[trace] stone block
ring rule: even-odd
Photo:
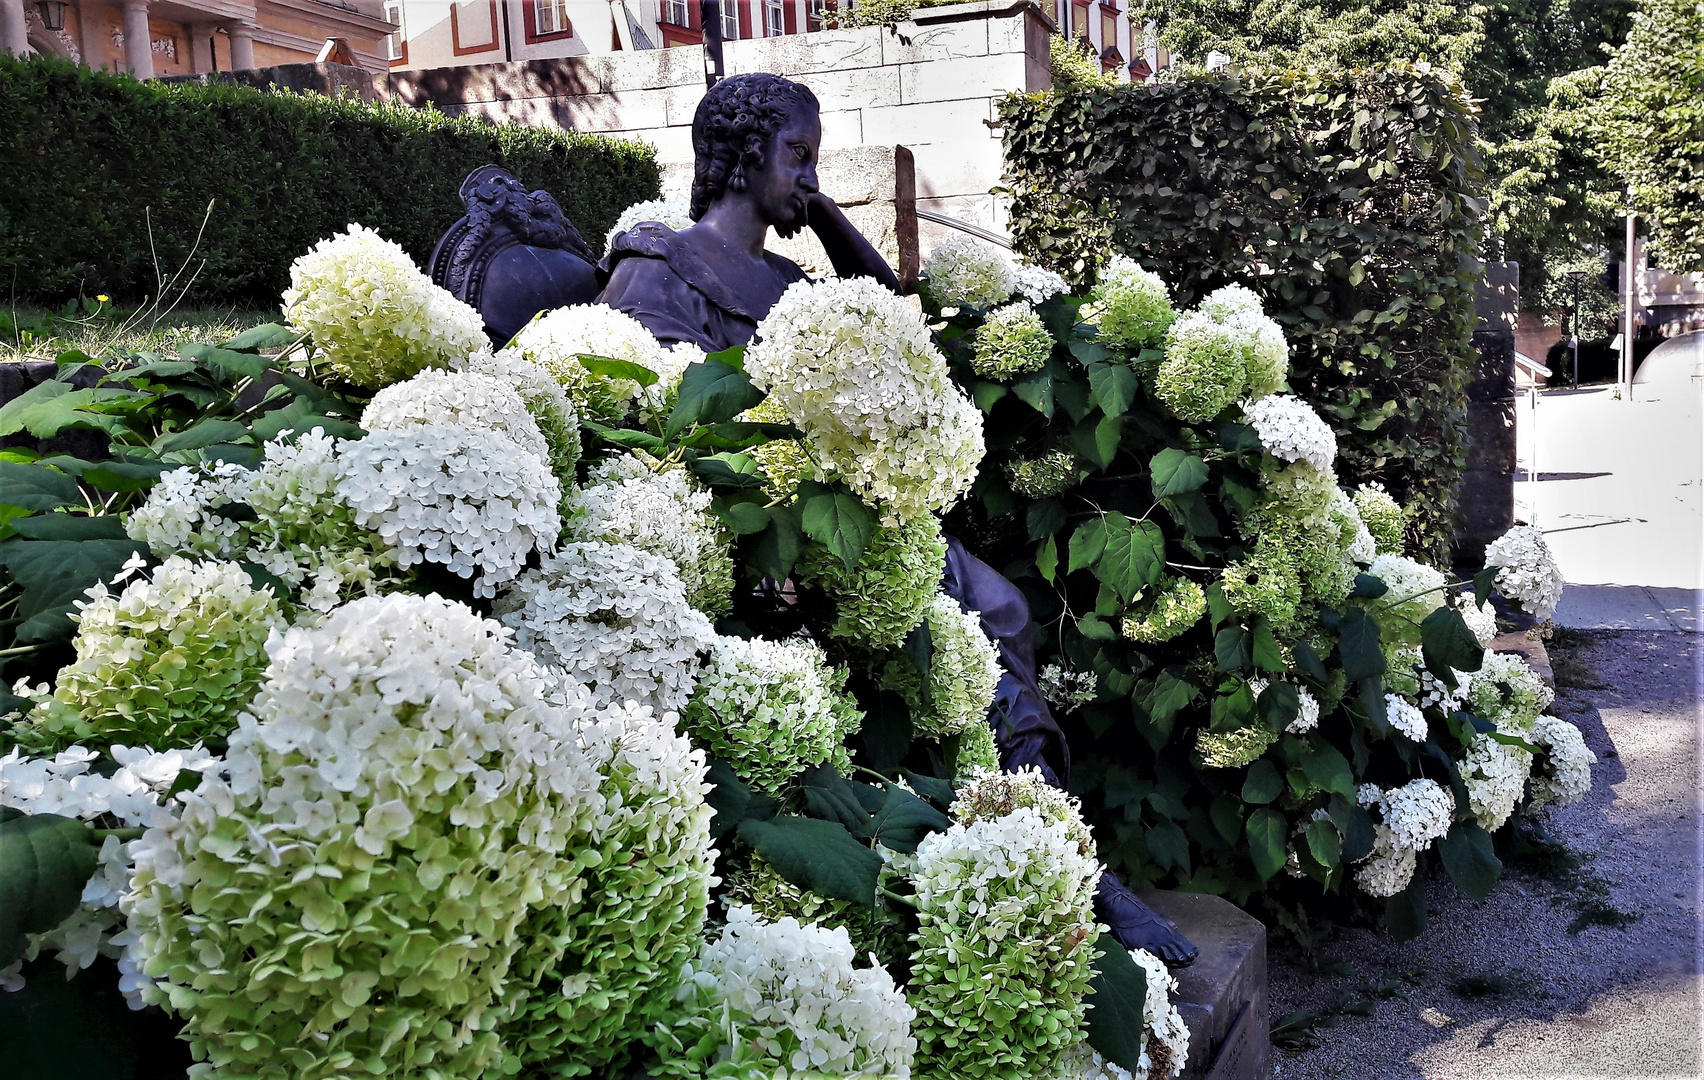
[[[1467,427],[1468,443],[1466,469],[1499,473],[1512,479],[1516,469],[1515,416],[1516,402],[1469,402],[1467,409]]]
[[[983,139],[913,145],[917,172],[918,197],[927,199],[971,195],[985,195],[1001,180],[1004,166],[1002,144],[991,133]]]
[[[606,92],[659,88],[697,84],[702,89],[704,77],[703,49],[697,45],[672,48],[612,53],[585,59],[598,75],[601,89]]]
[[[899,77],[899,103],[910,104],[946,102],[962,99],[999,97],[1023,86],[1026,59],[1021,52],[992,55],[933,60],[903,64],[883,70],[897,70]]]
[[[892,65],[984,56],[989,53],[990,19],[929,24],[907,23],[898,28],[896,33],[881,36],[883,63]],[[924,9],[919,16],[937,9]]]
[[[563,126],[577,131],[592,132],[661,128],[670,127],[670,90],[665,88],[628,90],[601,94],[558,98],[557,119]]]
[[[884,27],[865,27],[768,38],[745,39],[725,44],[724,59],[728,75],[763,71],[794,78],[802,75],[880,66],[883,62],[881,37],[889,31]]]
[[[706,93],[703,79],[686,85],[668,87],[664,91],[666,106],[666,122],[668,126],[690,127],[699,103]]]
[[[901,69],[890,66],[875,66],[862,68],[800,73],[792,78],[811,89],[816,96],[823,112],[897,105],[902,103]]]
[[[993,119],[993,106],[989,98],[862,109],[864,141],[874,144],[902,144],[910,146],[936,142],[957,142],[985,137],[987,121]]]
[[[1192,965],[1173,970],[1179,985],[1173,999],[1190,1031],[1190,1052],[1181,1080],[1266,1080],[1271,1076],[1266,957],[1266,931],[1263,924],[1224,899],[1210,895],[1167,891],[1142,891],[1137,895],[1155,910],[1178,925],[1181,932],[1200,948],[1200,955]]]
[[[895,269],[902,282],[915,282],[918,265],[918,245],[914,176],[911,155],[905,147],[864,147],[849,151],[824,153],[819,173],[823,190],[837,201],[849,219]],[[768,248],[795,261],[814,277],[832,274],[832,265],[814,235],[807,231],[789,239],[772,238]]]
[[[860,146],[866,142],[863,120],[863,111],[858,108],[831,112],[824,112],[821,117],[823,128],[822,146],[827,148]]]
[[[450,104],[535,98],[565,97],[600,93],[603,89],[603,78],[598,57],[570,57],[524,62],[468,65],[394,72],[388,76],[389,95],[400,102],[417,108],[431,102],[442,108]]]
[[[1513,526],[1514,518],[1513,471],[1478,469],[1464,470],[1457,496],[1457,530],[1453,544],[1453,558],[1463,565],[1483,565],[1485,547]]]
[[[1473,378],[1466,389],[1469,401],[1494,402],[1513,400],[1515,393],[1515,333],[1511,330],[1496,329],[1476,331],[1472,336],[1472,344],[1477,353],[1473,371]]]
[[[1515,331],[1518,314],[1519,280],[1519,263],[1506,261],[1485,263],[1483,276],[1476,291],[1475,306],[1479,322],[1477,330],[1505,330],[1511,332]]]

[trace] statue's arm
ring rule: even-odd
[[[836,274],[843,278],[870,277],[897,293],[902,291],[898,278],[882,256],[852,224],[833,200],[819,193],[812,198],[809,204],[807,224],[817,236],[829,257]]]

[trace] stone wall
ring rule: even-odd
[[[1512,526],[1514,519],[1514,476],[1516,468],[1515,417],[1515,335],[1518,309],[1519,265],[1513,262],[1489,262],[1476,297],[1478,323],[1472,341],[1478,355],[1473,380],[1468,389],[1468,459],[1459,494],[1459,527],[1455,547],[1456,562],[1478,566],[1483,562],[1485,547]]]
[[[828,166],[831,154],[866,147],[907,147],[913,157],[916,206],[1005,233],[1006,209],[989,190],[1001,180],[1003,158],[999,133],[992,126],[997,102],[1008,93],[1049,88],[1048,41],[1054,22],[1031,0],[996,0],[920,10],[912,23],[729,42],[724,56],[727,74],[768,71],[809,85],[823,105],[825,192],[838,200],[846,196]],[[681,193],[691,160],[690,124],[705,87],[703,48],[686,46],[660,50],[390,73],[375,78],[385,96],[410,105],[508,122],[548,125],[644,140],[657,147],[669,195]],[[923,222],[921,248],[926,251],[945,229]]]

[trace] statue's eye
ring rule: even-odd
[[[810,154],[809,148],[802,144],[794,144],[794,148],[797,159],[802,162],[809,160]]]

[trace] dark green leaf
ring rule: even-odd
[[[130,492],[144,490],[153,486],[164,473],[176,467],[164,462],[140,460],[108,460],[95,463],[83,471],[81,478],[83,482],[104,491],[115,492]]]
[[[42,466],[0,461],[0,503],[31,511],[44,511],[56,509],[63,506],[82,505],[84,501],[74,478],[62,472]]]
[[[581,417],[581,426],[595,433],[601,439],[610,443],[632,449],[638,449],[654,455],[667,455],[670,447],[664,440],[647,432],[607,427]]]
[[[90,516],[54,513],[15,519],[8,523],[24,538],[47,541],[105,539],[122,540],[127,539],[123,518],[116,515]]]
[[[1054,581],[1058,563],[1057,545],[1054,536],[1048,536],[1039,546],[1036,558],[1037,569],[1044,579],[1050,582]]]
[[[1164,538],[1158,526],[1147,520],[1134,522],[1114,510],[1103,519],[1104,551],[1094,567],[1095,575],[1116,591],[1124,602],[1129,603],[1139,591],[1158,582],[1164,566]]]
[[[1263,882],[1273,877],[1284,865],[1286,860],[1287,822],[1283,814],[1271,809],[1263,808],[1255,811],[1249,817],[1245,830],[1249,844],[1251,857],[1257,873]]]
[[[897,785],[890,785],[881,806],[869,823],[871,839],[895,852],[914,853],[922,839],[929,834],[947,829],[950,822],[945,814]]]
[[[1496,567],[1488,567],[1474,575],[1473,586],[1476,603],[1482,609],[1490,597],[1500,568]],[[0,425],[0,433],[4,433],[3,425]]]
[[[1067,524],[1068,516],[1062,503],[1056,499],[1043,499],[1030,504],[1026,512],[1026,522],[1030,539],[1039,540],[1052,536]]]
[[[1222,671],[1246,671],[1252,666],[1252,635],[1241,626],[1231,625],[1220,629],[1215,636],[1215,657],[1218,669]]]
[[[877,524],[875,513],[856,496],[842,485],[827,486],[813,481],[804,481],[798,487],[801,510],[801,524],[805,533],[828,547],[849,570],[855,567],[861,558]]]
[[[1473,632],[1467,627],[1460,612],[1450,607],[1441,607],[1430,613],[1421,623],[1422,653],[1427,669],[1442,682],[1453,688],[1456,682],[1452,669],[1468,672],[1478,671],[1482,665],[1484,651]]]
[[[297,340],[301,335],[285,326],[275,323],[266,323],[246,330],[221,345],[222,350],[238,352],[282,348]]]
[[[155,454],[165,454],[177,451],[201,449],[216,443],[244,441],[250,437],[249,428],[233,420],[217,419],[206,419],[184,430],[162,435],[151,444]]]
[[[1341,837],[1334,823],[1327,819],[1311,822],[1307,827],[1304,835],[1310,852],[1316,862],[1328,869],[1336,868],[1341,858]]]
[[[925,619],[907,633],[903,643],[903,652],[914,668],[924,679],[926,684],[932,665],[934,649],[929,621]]]
[[[719,501],[712,506],[714,510],[735,536],[747,535],[760,532],[767,528],[771,519],[769,513],[761,504],[747,501],[737,502],[723,502]]]
[[[1119,636],[1117,630],[1100,615],[1093,613],[1089,613],[1080,618],[1077,623],[1077,628],[1085,638],[1098,641],[1117,641]]]
[[[1388,591],[1388,587],[1382,579],[1366,573],[1358,573],[1355,578],[1353,590],[1350,595],[1355,598],[1368,599],[1376,599],[1385,595]]]
[[[1010,393],[1010,388],[1000,383],[983,380],[977,380],[973,386],[972,393],[973,399],[978,409],[985,413],[991,410],[998,401]]]
[[[14,540],[0,543],[0,562],[24,589],[17,612],[26,619],[57,610],[69,610],[92,584],[111,579],[132,555],[147,552],[146,545],[133,540],[99,539],[72,541]],[[50,618],[47,623],[30,628],[29,634],[39,635],[60,624]],[[17,633],[21,640],[54,640],[59,636],[25,638],[25,630],[21,627]],[[70,637],[73,628],[67,618],[61,628],[65,638]]]
[[[179,354],[185,359],[194,361],[212,370],[223,379],[231,381],[258,378],[273,366],[271,362],[250,352],[240,352],[205,344],[186,344],[179,348]]]
[[[747,373],[720,361],[707,359],[688,366],[682,376],[677,401],[668,418],[666,432],[671,437],[694,424],[712,424],[731,420],[763,400],[764,393],[752,384]]]
[[[1285,669],[1284,658],[1266,617],[1258,615],[1252,627],[1252,663],[1259,670],[1275,674],[1282,673]]]
[[[1296,642],[1292,650],[1296,671],[1323,684],[1327,678],[1327,672],[1316,651],[1306,641]]]
[[[1338,630],[1338,648],[1345,676],[1352,682],[1380,675],[1387,669],[1381,645],[1377,624],[1360,608],[1351,608],[1342,616]]]
[[[726,452],[695,458],[689,466],[696,476],[708,484],[741,489],[763,487],[765,480],[755,460],[747,454]]]
[[[851,784],[829,766],[813,766],[805,770],[801,777],[802,788],[809,816],[818,819],[839,822],[854,836],[864,840],[870,836],[870,816],[859,800]]]
[[[1297,763],[1309,781],[1322,790],[1350,796],[1355,791],[1353,775],[1347,758],[1333,746],[1319,738],[1301,757]]]
[[[878,877],[882,866],[881,856],[854,838],[840,823],[784,814],[769,821],[743,820],[738,827],[739,838],[752,846],[788,881],[826,897],[850,901],[873,907]]]
[[[1104,517],[1097,517],[1078,526],[1071,538],[1068,550],[1068,572],[1075,572],[1093,565],[1099,561],[1106,548],[1107,540],[1106,522]]]
[[[1097,340],[1073,336],[1068,341],[1068,352],[1086,369],[1092,370],[1098,366],[1112,366],[1107,362],[1115,359],[1115,353]],[[1118,366],[1127,366],[1120,362]]]
[[[0,823],[0,966],[9,966],[24,954],[27,934],[43,933],[59,925],[78,908],[82,893],[97,865],[99,848],[89,827],[76,819],[50,814],[17,816]]]
[[[926,776],[907,770],[903,773],[912,789],[942,808],[950,808],[956,796],[953,786],[949,781],[935,777]]]
[[[1046,417],[1051,419],[1054,413],[1054,402],[1053,383],[1051,371],[1045,370],[1027,375],[1013,382],[1011,388],[1018,398]]]
[[[803,537],[796,507],[791,506],[775,506],[767,508],[770,518],[770,526],[757,535],[752,549],[751,562],[757,570],[777,582],[784,581],[791,573],[801,551]]]
[[[1246,803],[1259,804],[1270,803],[1282,793],[1284,784],[1273,762],[1264,758],[1255,761],[1250,766],[1241,791],[1241,797]]]
[[[1297,718],[1300,712],[1300,699],[1297,687],[1287,682],[1274,680],[1260,693],[1257,703],[1257,712],[1263,722],[1272,730],[1282,731]]]
[[[710,829],[712,837],[719,838],[732,831],[744,815],[751,802],[752,792],[728,764],[720,760],[713,759],[710,763],[706,778],[712,787],[706,796],[706,802],[714,811]]]
[[[1170,821],[1149,827],[1145,838],[1150,856],[1157,866],[1168,869],[1175,869],[1186,875],[1190,872],[1190,855],[1188,838],[1180,827]]]
[[[165,799],[169,804],[174,796],[185,791],[193,791],[198,787],[203,777],[203,772],[188,768],[180,770],[170,787],[165,794]]]
[[[1461,821],[1453,824],[1448,834],[1438,842],[1438,849],[1445,868],[1451,879],[1462,892],[1476,902],[1484,899],[1499,879],[1504,866],[1495,853],[1491,835],[1473,821]]]
[[[76,428],[94,428],[111,431],[121,424],[116,418],[82,411],[83,407],[95,404],[101,395],[125,394],[124,390],[74,389],[66,382],[48,381],[39,384],[0,407],[0,436],[11,435],[23,430],[37,438],[52,438],[64,430]]]
[[[1107,363],[1096,363],[1087,368],[1093,399],[1107,417],[1117,417],[1125,413],[1136,396],[1139,384],[1136,374],[1127,364],[1120,362]]]
[[[292,431],[299,435],[308,433],[318,427],[328,435],[339,438],[359,438],[365,433],[357,424],[317,413],[315,404],[304,397],[296,397],[283,406],[263,414],[252,423],[251,428],[254,438],[261,442],[276,440],[284,431]]]
[[[1095,1006],[1088,1013],[1086,1038],[1090,1045],[1107,1059],[1138,1075],[1145,1075],[1143,1044],[1146,1027],[1146,973],[1120,945],[1107,941],[1094,961],[1090,999]]]
[[[1151,479],[1154,496],[1160,498],[1197,491],[1204,486],[1208,479],[1208,468],[1200,457],[1169,446],[1155,455],[1150,464]]]

